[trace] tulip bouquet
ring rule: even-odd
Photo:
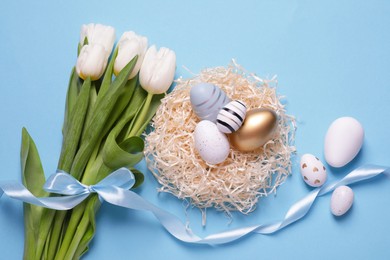
[[[157,50],[155,46],[147,47],[147,39],[132,32],[124,32],[114,51],[115,33],[114,28],[98,24],[82,25],[77,62],[72,72],[68,88],[63,129],[63,142],[57,169],[68,173],[84,184],[88,185],[95,184],[117,169],[125,167],[131,170],[136,180],[135,188],[143,182],[143,174],[132,167],[143,158],[144,141],[141,136],[155,112],[163,95],[173,82],[176,63],[175,53],[167,48]],[[91,195],[89,198],[70,211],[60,211],[24,204],[25,238],[24,259],[77,259],[86,252],[95,232],[95,215],[101,204],[97,195]],[[36,196],[52,196],[42,190],[45,177],[35,144],[25,129],[23,129],[21,154],[23,184]]]

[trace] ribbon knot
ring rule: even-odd
[[[82,183],[77,180],[72,176],[67,173],[60,171],[50,176],[47,180],[43,188],[48,192],[63,195],[73,196],[82,195],[88,195],[92,193],[99,193],[110,187],[115,187],[125,189],[129,189],[133,186],[135,182],[135,178],[132,172],[126,168],[120,168],[109,175],[96,184],[92,185],[86,185]]]
[[[87,186],[88,192],[91,193],[96,193],[95,188],[94,190],[94,185],[89,185],[91,186]]]

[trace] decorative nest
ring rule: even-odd
[[[188,200],[192,205],[202,209],[213,207],[230,215],[230,211],[239,211],[245,214],[253,212],[260,197],[276,192],[276,188],[282,184],[291,171],[291,157],[295,149],[293,145],[296,126],[294,118],[286,114],[285,108],[276,93],[277,79],[263,80],[253,74],[249,74],[233,60],[227,68],[221,67],[206,69],[192,79],[178,79],[176,88],[163,99],[152,123],[154,130],[146,138],[146,146],[145,153],[148,167],[161,185],[158,191],[171,193],[180,199]],[[201,82],[207,82],[217,85],[233,100],[243,100],[247,105],[248,110],[261,107],[273,109],[278,115],[278,127],[274,137],[262,147],[252,152],[241,152],[232,147],[229,156],[223,163],[216,165],[210,165],[203,161],[194,147],[194,140],[193,133],[199,120],[192,110],[189,95],[191,87]]]

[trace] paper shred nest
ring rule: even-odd
[[[213,207],[226,212],[237,211],[246,214],[251,212],[256,208],[259,198],[275,192],[277,187],[282,184],[291,171],[291,158],[296,149],[293,145],[296,126],[294,118],[286,114],[285,108],[276,92],[277,79],[264,80],[253,74],[249,74],[241,67],[233,61],[228,67],[219,67],[206,69],[192,79],[179,79],[174,90],[164,97],[152,123],[154,131],[145,137],[146,145],[145,154],[148,167],[161,185],[158,191],[170,193],[180,199],[188,200],[192,205],[202,209]],[[248,110],[261,107],[273,109],[278,115],[278,127],[273,138],[262,147],[252,152],[241,152],[232,147],[229,155],[225,162],[217,165],[210,165],[203,161],[195,149],[193,133],[199,120],[192,110],[189,95],[191,87],[201,82],[207,82],[217,85],[233,100],[242,100],[247,104]]]

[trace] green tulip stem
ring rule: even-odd
[[[136,136],[139,131],[143,125],[147,115],[153,96],[153,94],[149,92],[146,98],[146,100],[140,112],[139,117],[138,115],[135,119],[134,117],[135,122],[129,134],[128,133],[128,137]]]
[[[91,223],[91,219],[95,217],[94,215],[99,208],[101,204],[100,200],[98,199],[98,195],[95,194],[89,198],[87,202],[83,211],[79,210],[82,213],[80,217],[81,219],[78,224],[73,237],[65,253],[67,254],[58,254],[56,259],[60,260],[65,259],[79,259],[81,252],[77,252],[79,248],[81,240],[82,240],[90,225],[94,225]]]
[[[81,223],[80,220],[84,213],[87,203],[87,201],[84,201],[84,202],[77,206],[72,212],[71,218],[69,222],[69,225],[66,231],[65,230],[65,235],[62,241],[62,243],[56,255],[55,259],[65,259],[63,255],[67,254],[69,248],[74,238],[73,236]]]
[[[52,234],[50,238],[50,240],[48,244],[48,259],[53,259],[58,249],[58,243],[62,240],[61,237],[63,226],[64,221],[68,211],[56,211],[55,213],[55,217],[53,223],[52,230]]]
[[[71,243],[72,243],[73,237],[80,222],[80,220],[84,213],[88,200],[82,203],[74,208],[71,215],[67,228],[60,247],[56,255],[56,259],[63,259],[64,255],[68,252],[68,249]],[[96,178],[96,169],[100,168],[103,162],[100,156],[98,158],[99,146],[96,146],[90,158],[86,167],[85,172],[82,183],[88,185],[93,184],[94,180],[91,180]],[[86,180],[88,176],[92,176],[92,179]]]
[[[71,241],[71,242],[67,251],[66,249],[66,255],[63,257],[60,253],[60,251],[57,255],[56,259],[73,259],[76,251],[80,242],[84,235],[90,223],[89,214],[88,212],[84,212],[87,214],[84,214],[78,226],[77,227],[77,231],[75,230],[76,231],[75,235]]]
[[[49,247],[50,242],[49,233],[52,232],[52,225],[54,217],[55,216],[57,211],[53,210],[45,210],[42,216],[42,220],[40,225],[39,228],[39,232],[36,245],[35,252],[35,259],[41,259],[44,249]]]

